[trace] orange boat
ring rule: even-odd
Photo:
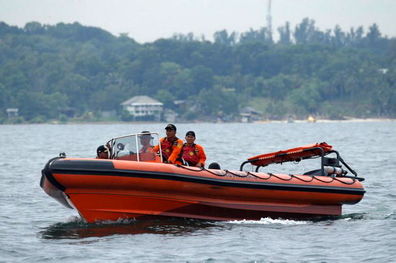
[[[357,173],[346,164],[337,151],[332,150],[332,146],[325,143],[315,144],[283,151],[255,156],[242,163],[240,171],[201,168],[161,163],[162,158],[161,154],[153,154],[149,157],[139,152],[142,133],[115,138],[106,143],[111,151],[107,159],[79,158],[67,158],[63,155],[49,160],[42,172],[40,185],[46,193],[67,207],[76,209],[84,220],[89,222],[135,218],[139,219],[163,217],[178,217],[211,220],[234,220],[249,219],[258,220],[264,217],[302,219],[310,219],[326,216],[338,216],[342,214],[342,204],[356,204],[362,199],[365,192],[361,182],[363,178],[357,177]],[[259,172],[259,168],[270,164],[304,160],[319,157],[321,160],[319,169],[300,174],[279,174]],[[256,167],[255,171],[243,171],[246,164]],[[158,134],[150,134],[156,136],[158,142]],[[347,175],[349,170],[353,175]],[[336,157],[330,158],[331,153]]]

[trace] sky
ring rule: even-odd
[[[28,22],[35,21],[45,24],[54,25],[61,22],[66,23],[78,22],[83,25],[99,27],[117,36],[121,33],[126,33],[132,38],[141,43],[154,41],[160,38],[167,38],[179,33],[185,34],[192,32],[196,36],[204,35],[206,39],[211,40],[214,33],[225,29],[230,32],[235,31],[240,33],[252,29],[256,30],[267,25],[268,0],[0,0],[0,20],[10,25],[22,27]],[[272,0],[271,9],[273,31],[277,32],[278,27],[290,22],[292,29],[306,17],[315,20],[317,28],[321,30],[332,29],[337,25],[347,32],[352,27],[363,26],[366,31],[374,22],[378,25],[382,34],[391,37],[396,37],[396,0]]]

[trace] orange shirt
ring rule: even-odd
[[[160,139],[161,148],[164,161],[167,161],[168,163],[177,164],[175,163],[179,164],[181,163],[177,161],[178,157],[179,156],[183,146],[183,142],[180,138],[179,140],[176,136],[172,141],[169,141],[166,137]],[[157,145],[153,147],[153,149],[154,153],[159,151],[159,145]]]

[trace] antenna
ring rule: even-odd
[[[267,24],[268,36],[271,41],[272,41],[272,24],[271,7],[271,0],[268,0],[267,18]]]

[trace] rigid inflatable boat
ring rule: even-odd
[[[249,219],[258,220],[265,217],[300,219],[312,219],[325,216],[338,216],[342,214],[342,204],[356,204],[363,198],[365,191],[361,183],[364,179],[357,176],[356,172],[342,159],[339,153],[326,143],[319,143],[277,152],[259,155],[248,159],[242,163],[239,171],[216,169],[211,165],[207,168],[202,168],[162,163],[161,153],[144,154],[140,152],[140,137],[144,134],[135,134],[112,139],[107,144],[109,151],[108,159],[80,158],[68,158],[63,154],[48,161],[43,170],[40,185],[46,193],[67,207],[76,209],[84,220],[89,222],[125,219],[139,219],[165,217],[178,217],[211,220],[234,220]],[[263,168],[269,169],[268,165],[289,162],[298,162],[314,158],[320,159],[317,169],[297,174],[286,174],[262,172]],[[152,133],[152,138],[156,137],[158,143],[158,134]],[[248,165],[251,171],[245,171]]]

